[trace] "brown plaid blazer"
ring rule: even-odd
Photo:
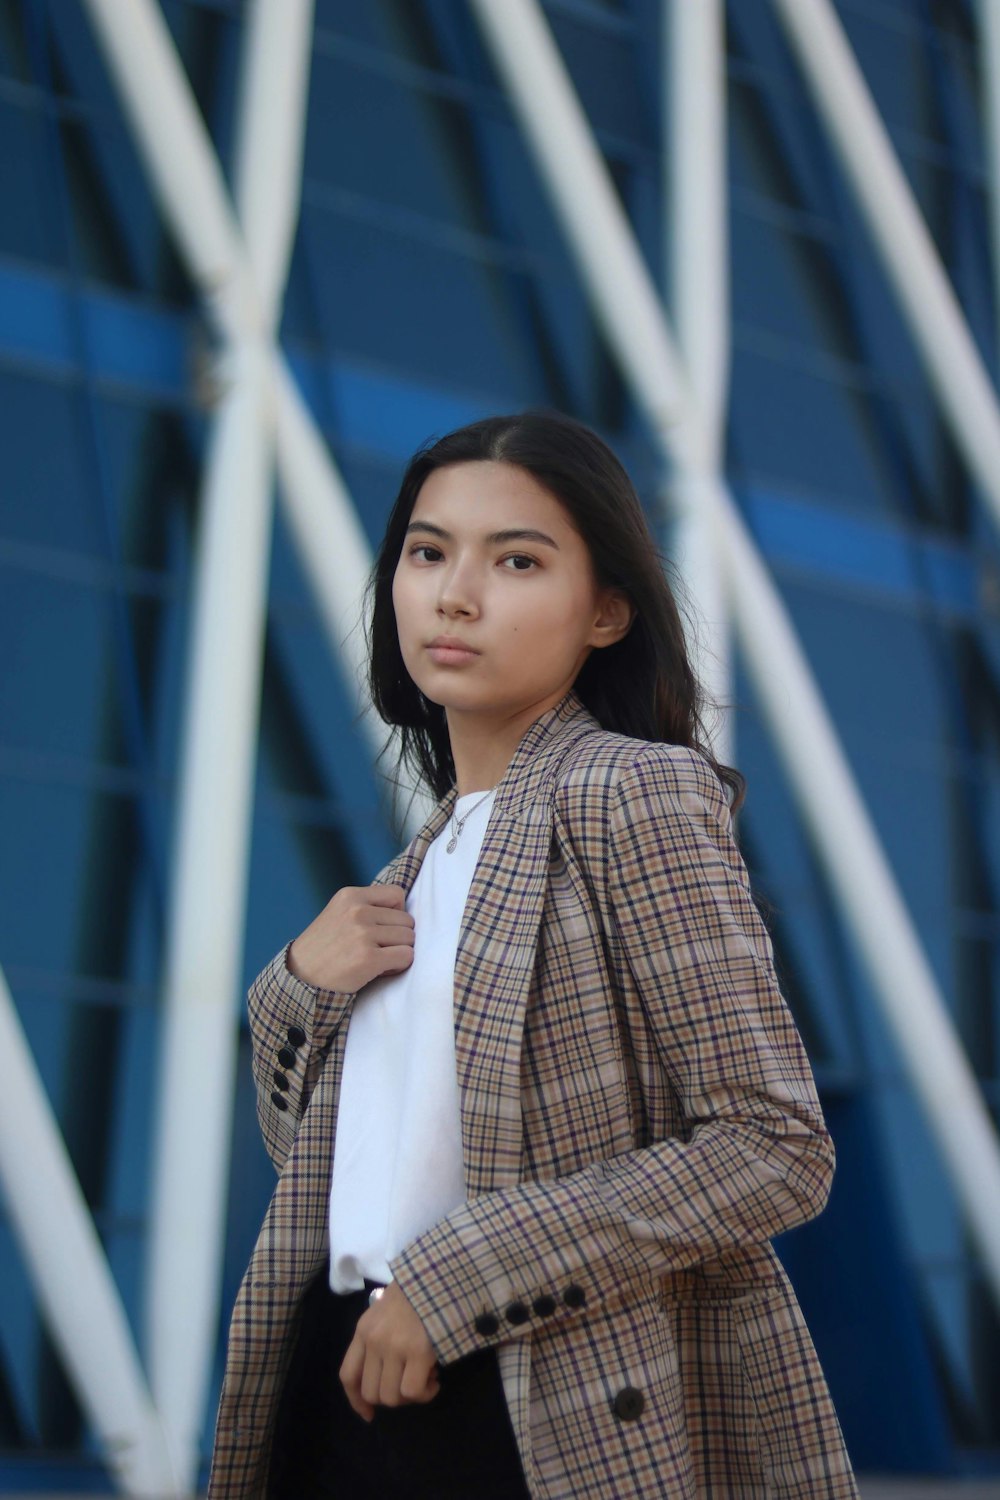
[[[422,1319],[442,1364],[493,1343],[528,1484],[537,1500],[670,1496],[675,1500],[851,1500],[859,1494],[837,1416],[797,1299],[769,1238],[822,1212],[836,1164],[804,1046],[776,981],[770,941],[753,901],[720,780],[696,751],[605,731],[573,690],[528,727],[498,787],[465,911],[455,967],[455,1032],[468,1201],[410,1243],[389,1267]],[[296,1327],[300,1296],[328,1252],[327,1211],[339,1086],[353,993],[315,990],[288,973],[283,949],[253,982],[249,995],[260,1126],[280,1177],[234,1307],[208,1500],[264,1496],[272,1426]],[[454,788],[376,881],[411,888],[428,845],[449,819]],[[295,1053],[288,1092],[273,1089],[280,1050]]]

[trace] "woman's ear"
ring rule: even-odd
[[[628,595],[622,589],[607,589],[604,594],[600,611],[593,625],[591,635],[591,644],[597,648],[608,646],[615,643],[627,634],[635,618],[636,610]]]

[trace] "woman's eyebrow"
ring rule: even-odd
[[[558,543],[547,534],[530,528],[518,529],[510,528],[485,534],[483,540],[488,544],[501,544],[511,541],[533,541],[545,544],[559,551]],[[453,540],[452,534],[443,528],[433,523],[425,521],[414,521],[407,525],[405,535],[422,530],[446,540]]]

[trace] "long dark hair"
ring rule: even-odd
[[[553,410],[530,409],[523,412],[481,419],[421,446],[407,465],[366,590],[364,607],[371,699],[382,720],[400,732],[400,758],[440,798],[456,783],[445,709],[427,699],[408,675],[400,649],[391,590],[408,523],[422,485],[433,470],[454,464],[486,460],[508,463],[527,471],[562,504],[589,550],[598,586],[623,589],[637,611],[628,633],[612,645],[590,651],[572,686],[603,728],[649,741],[684,745],[701,753],[728,789],[734,813],[743,801],[746,780],[738,770],[717,762],[708,745],[702,718],[708,704],[689,662],[679,609],[668,576],[674,570],[656,546],[631,479],[608,445],[589,426]]]

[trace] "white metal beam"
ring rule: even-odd
[[[772,0],[871,233],[945,417],[996,524],[1000,524],[1000,405],[948,276],[831,0]]]
[[[236,1000],[240,987],[271,514],[272,462],[267,362],[257,342],[248,340],[230,352],[231,381],[215,419],[208,450],[196,560],[165,949],[156,1146],[153,1166],[147,1290],[148,1356],[152,1389],[182,1479],[193,1486],[218,1319],[238,1027]]]
[[[265,331],[272,339],[276,336],[287,283],[300,207],[313,27],[313,0],[247,0],[243,16],[244,36],[237,115],[234,178],[236,216],[252,278],[263,312]]]
[[[995,328],[995,336],[1000,343],[1000,0],[977,0],[979,100],[988,170],[987,196],[992,256],[994,312],[998,322]]]
[[[234,1000],[240,988],[271,534],[275,420],[270,351],[280,314],[297,217],[313,0],[252,0],[245,17],[237,138],[237,212],[247,245],[256,300],[252,318],[244,301],[231,303],[235,326],[222,364],[223,392],[211,432],[199,513],[187,684],[165,951],[164,1013],[147,1292],[150,1373],[153,1394],[184,1482],[194,1486],[219,1312],[238,1026]],[[242,284],[247,280],[236,255],[229,266]],[[134,71],[145,77],[146,57],[135,56]]]
[[[661,0],[664,92],[664,205],[668,300],[673,312],[680,362],[688,374],[693,399],[702,414],[709,453],[709,474],[677,468],[670,481],[669,507],[675,517],[670,550],[695,616],[688,638],[696,673],[710,701],[719,708],[719,720],[711,735],[714,753],[726,763],[736,763],[733,720],[729,708],[732,691],[730,624],[718,552],[710,532],[710,508],[702,489],[720,473],[723,464],[729,379],[729,296],[724,15],[722,0],[704,0],[694,7],[685,0]]]
[[[124,1308],[21,1025],[5,976],[0,970],[0,1055],[3,1059],[3,1086],[0,1090],[0,1177],[10,1222],[41,1309],[83,1410],[96,1434],[107,1467],[125,1492],[136,1497],[168,1497],[178,1493],[164,1436],[153,1405]]]
[[[722,481],[704,486],[711,527],[721,556],[736,630],[762,707],[787,776],[947,1166],[996,1299],[1000,1304],[1000,1146],[976,1079],[966,1057],[789,617],[729,491]],[[666,457],[684,471],[693,465],[709,473],[710,439],[681,370],[664,311],[537,0],[469,0],[563,224],[587,290],[634,395]]]

